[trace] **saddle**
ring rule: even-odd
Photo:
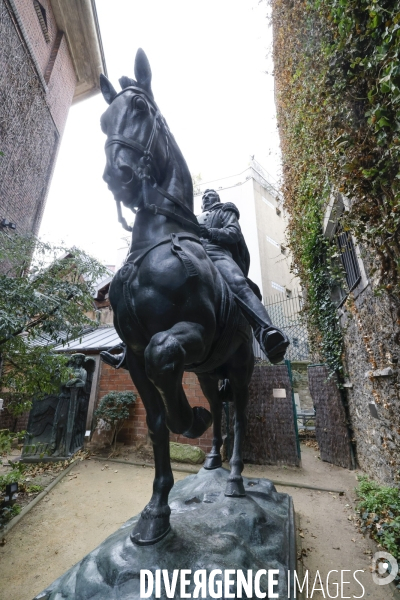
[[[213,344],[208,356],[203,362],[186,366],[184,370],[196,373],[206,373],[214,370],[223,364],[226,360],[226,356],[235,336],[239,334],[245,341],[249,341],[252,336],[250,327],[237,303],[233,294],[217,269],[217,280],[222,292],[222,297],[217,319],[218,323],[222,326],[222,332],[217,341]],[[139,324],[129,293],[128,282],[132,275],[132,268],[136,270],[148,253],[158,246],[170,243],[172,253],[182,262],[188,278],[198,276],[197,270],[191,259],[182,246],[181,241],[187,239],[201,244],[200,239],[195,235],[184,232],[177,234],[173,233],[144,249],[138,256],[133,253],[129,254],[124,265],[116,275],[123,285],[123,294],[128,311],[133,319]],[[124,355],[118,367],[125,367]]]

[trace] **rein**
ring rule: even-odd
[[[148,140],[145,146],[133,139],[117,134],[109,136],[105,145],[106,148],[114,144],[118,144],[137,151],[141,154],[137,168],[133,173],[142,181],[143,201],[142,205],[139,209],[132,208],[134,214],[142,210],[146,210],[155,215],[159,214],[172,219],[184,226],[193,230],[198,236],[200,233],[200,228],[197,220],[193,212],[180,200],[168,192],[158,185],[154,178],[150,175],[151,167],[158,171],[154,161],[153,151],[157,140],[157,131],[162,128],[165,136],[167,147],[167,154],[169,158],[168,128],[157,106],[145,92],[139,88],[133,86],[129,86],[120,92],[117,97],[128,90],[133,90],[145,96],[150,102],[155,113],[152,129]],[[173,211],[158,205],[149,203],[148,198],[149,185],[161,195],[168,200],[172,202],[182,210],[186,216],[182,216]],[[118,221],[121,223],[124,229],[131,232],[132,228],[127,223],[122,214],[121,202],[116,199],[117,207]]]

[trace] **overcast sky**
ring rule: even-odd
[[[96,0],[108,75],[114,86],[119,89],[118,79],[124,74],[133,77],[134,59],[137,48],[142,47],[149,58],[153,75],[152,85],[155,99],[179,145],[193,174],[201,174],[203,182],[239,173],[246,168],[252,155],[276,178],[279,174],[279,143],[276,128],[272,63],[270,56],[272,33],[268,23],[266,1],[250,0]],[[48,198],[40,233],[44,238],[78,245],[108,264],[115,264],[124,233],[117,221],[115,202],[102,179],[104,164],[104,136],[100,129],[99,120],[107,105],[100,94],[74,106],[70,110]],[[125,209],[127,220],[132,221],[131,214]]]

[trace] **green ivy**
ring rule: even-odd
[[[286,207],[290,215],[289,240],[294,259],[294,268],[307,292],[306,311],[316,349],[334,370],[341,371],[342,341],[336,317],[337,311],[330,298],[332,276],[329,244],[322,237],[322,224],[330,194],[340,192],[349,199],[350,211],[345,215],[344,225],[369,252],[370,256],[378,256],[375,268],[380,281],[380,289],[385,290],[396,300],[400,291],[400,242],[400,9],[398,0],[306,0],[299,2],[288,0],[271,0],[274,35],[274,56],[277,106],[283,158],[283,184]]]

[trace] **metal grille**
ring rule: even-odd
[[[298,360],[303,361],[310,360],[310,354],[308,340],[308,335],[305,320],[301,312],[303,303],[303,297],[295,290],[290,298],[286,298],[282,293],[270,296],[265,299],[265,306],[273,324],[284,331],[290,340],[290,345],[287,351],[285,358],[292,361]],[[262,352],[257,341],[254,339],[253,348],[255,357],[265,360],[265,356]]]
[[[351,236],[344,230],[342,225],[339,222],[336,229],[336,238],[340,259],[344,270],[349,293],[358,284],[361,278],[361,275],[353,242]]]

